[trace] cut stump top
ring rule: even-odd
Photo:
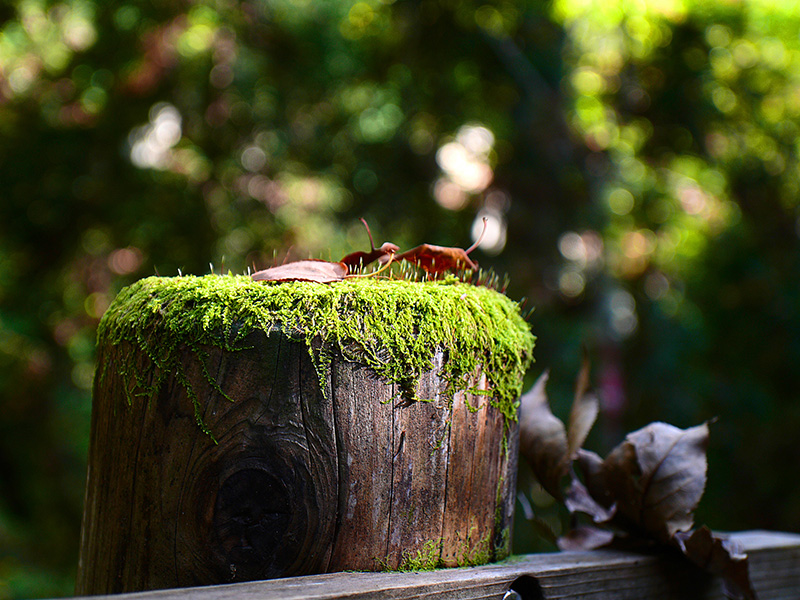
[[[246,348],[248,334],[278,328],[307,345],[321,382],[325,378],[325,370],[334,354],[367,366],[384,379],[398,385],[408,401],[417,400],[414,390],[421,374],[430,370],[437,352],[445,353],[441,375],[450,383],[449,393],[465,389],[469,376],[479,368],[489,381],[490,402],[509,419],[516,420],[516,409],[524,374],[530,364],[535,338],[521,315],[518,304],[495,290],[458,281],[454,278],[428,282],[387,279],[356,279],[328,284],[305,282],[263,283],[244,276],[208,276],[149,277],[122,290],[101,320],[98,333],[98,349],[127,342],[148,356],[161,373],[180,371],[180,352],[211,346],[231,351]],[[142,382],[133,382],[130,394],[152,396],[153,389],[136,389]]]

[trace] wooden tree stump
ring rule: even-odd
[[[85,506],[76,592],[83,595],[242,581],[346,570],[398,570],[484,564],[509,554],[517,459],[515,404],[534,341],[515,304],[497,292],[455,282],[347,281],[329,286],[309,283],[259,284],[244,277],[149,278],[123,290],[101,322]]]

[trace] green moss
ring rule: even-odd
[[[440,538],[435,540],[428,540],[422,544],[421,548],[415,551],[407,550],[402,552],[400,563],[396,570],[390,567],[388,557],[376,560],[381,570],[390,571],[428,571],[446,567],[441,558],[443,540]],[[477,566],[487,564],[494,558],[505,559],[508,553],[500,557],[494,556],[492,552],[491,535],[487,536],[471,544],[465,541],[460,548],[456,557],[456,566],[461,567]],[[503,538],[508,535],[507,530],[503,531]]]
[[[180,350],[190,348],[205,369],[204,347],[212,346],[234,351],[242,349],[249,333],[277,328],[306,344],[315,365],[324,392],[329,363],[338,352],[347,359],[365,364],[386,380],[398,384],[406,400],[427,400],[415,397],[415,387],[421,375],[431,369],[435,351],[440,347],[446,355],[441,372],[448,384],[447,393],[467,388],[467,379],[479,365],[489,381],[489,401],[509,419],[514,421],[524,373],[531,362],[534,338],[514,302],[494,290],[459,282],[453,278],[440,281],[424,282],[387,279],[353,279],[325,285],[306,282],[267,284],[242,276],[210,276],[148,277],[122,290],[101,320],[98,332],[99,350],[128,342],[144,353],[158,370],[153,380],[144,379],[132,353],[120,353],[114,365],[120,375],[126,378],[129,403],[137,396],[152,397],[166,376],[171,374],[183,385],[194,402],[197,423],[207,431],[200,417],[200,404],[180,364]],[[208,381],[215,383],[206,370]]]
[[[492,551],[491,534],[488,534],[479,540],[471,542],[465,541],[459,549],[456,557],[456,561],[459,567],[482,565],[489,563],[492,558]]]
[[[505,527],[500,531],[500,535],[495,538],[494,559],[497,561],[503,560],[510,555],[511,548],[510,527]]]
[[[412,571],[429,571],[441,567],[440,559],[442,540],[429,540],[424,543],[421,549],[412,552],[407,550],[403,552],[401,563],[397,570],[409,572]]]

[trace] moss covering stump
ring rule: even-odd
[[[514,302],[494,291],[449,279],[433,282],[356,279],[325,285],[301,282],[263,284],[244,276],[148,277],[121,291],[100,323],[88,475],[77,584],[79,595],[220,583],[343,570],[417,569],[480,564],[503,558],[509,554],[517,459],[516,405],[535,341]]]

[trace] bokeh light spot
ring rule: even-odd
[[[607,199],[608,206],[613,213],[622,216],[629,214],[633,208],[635,203],[634,197],[628,189],[620,188],[616,188],[609,193]]]
[[[108,266],[116,275],[128,275],[137,271],[141,266],[143,259],[143,253],[138,247],[129,246],[129,247],[117,249],[110,253],[108,260]]]
[[[499,212],[492,210],[481,210],[478,214],[472,224],[471,233],[473,241],[477,241],[483,233],[479,247],[484,252],[490,255],[498,255],[505,247],[507,236],[507,224],[504,216]],[[485,231],[484,228],[484,218],[485,220]]]

